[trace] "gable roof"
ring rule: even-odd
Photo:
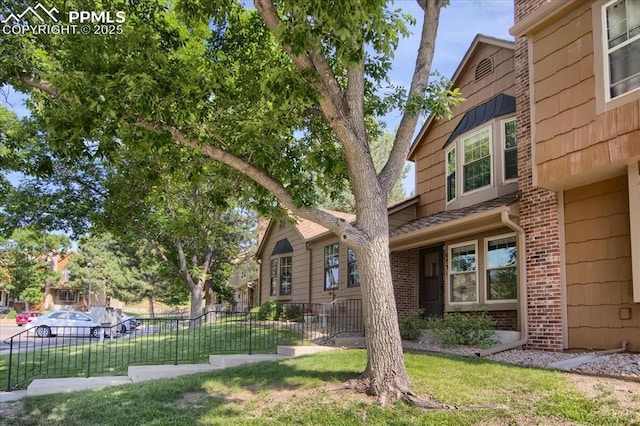
[[[325,227],[309,220],[293,217],[291,218],[296,221],[294,228],[305,242],[308,242],[322,236],[331,234],[331,232]],[[265,242],[272,228],[275,221],[271,219],[263,233],[256,252],[256,257],[260,256],[263,250]],[[356,218],[355,214],[324,209],[322,210],[348,222],[354,222]],[[291,244],[287,241],[289,245]]]
[[[469,61],[480,47],[481,44],[486,44],[508,49],[514,50],[514,42],[480,34],[477,34],[451,78],[451,83],[456,87],[459,79],[467,67]],[[407,160],[411,160],[415,151],[419,145],[420,141],[427,132],[431,125],[435,121],[433,115],[430,115],[415,138],[407,156]]]

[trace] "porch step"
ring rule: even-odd
[[[307,346],[277,346],[277,353],[282,356],[288,357],[292,357],[311,354],[339,349],[335,347],[312,345]]]

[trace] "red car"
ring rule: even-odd
[[[18,326],[21,326],[28,323],[32,321],[32,319],[41,315],[41,313],[40,312],[32,311],[25,311],[18,314],[17,314],[16,318],[16,322]]]

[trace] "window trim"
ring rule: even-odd
[[[617,0],[601,0],[592,4],[592,16],[594,64],[596,113],[601,114],[614,109],[631,102],[640,99],[640,87],[613,98],[610,97],[608,48],[606,38],[606,7]]]
[[[495,163],[494,159],[493,146],[494,141],[493,138],[493,120],[487,125],[481,127],[474,131],[472,131],[465,135],[461,135],[459,139],[462,148],[460,154],[457,154],[461,156],[460,167],[461,175],[459,180],[462,183],[458,184],[462,187],[461,195],[466,195],[481,191],[494,186],[494,172],[493,168]],[[465,177],[464,168],[466,165],[464,159],[465,150],[464,141],[469,139],[488,130],[489,142],[489,153],[490,169],[489,167],[490,175],[489,184],[481,187],[475,188],[469,191],[465,191]],[[455,143],[459,143],[457,139]]]
[[[445,196],[446,204],[448,205],[454,202],[459,199],[458,190],[459,173],[458,168],[458,157],[457,159],[458,152],[457,148],[458,138],[445,150]],[[449,190],[449,184],[448,163],[449,155],[450,151],[454,151],[453,162],[454,160],[454,197],[448,200]]]
[[[351,248],[347,248],[347,288],[356,288],[361,286],[355,251]],[[351,277],[357,277],[357,279],[352,282]],[[352,275],[352,269],[354,272]],[[353,254],[353,256],[350,255]]]
[[[514,183],[518,181],[519,174],[516,168],[516,177],[507,179],[506,176],[506,158],[505,156],[507,151],[506,142],[506,124],[510,122],[516,122],[516,144],[515,148],[510,148],[511,150],[515,149],[517,158],[517,149],[518,145],[517,134],[517,127],[516,116],[511,116],[511,117],[500,120],[501,143],[502,151],[502,182],[505,184]]]
[[[517,303],[519,295],[518,294],[518,266],[520,257],[519,254],[518,239],[516,233],[504,233],[506,234],[493,235],[483,238],[484,248],[484,268],[485,280],[484,284],[485,288],[484,297],[484,303],[489,305],[492,304]],[[489,252],[488,248],[489,242],[510,237],[515,238],[516,248],[516,262],[514,266],[516,275],[516,292],[517,296],[516,299],[508,299],[490,300],[488,296],[489,294],[489,283],[488,279],[489,265]]]
[[[324,265],[323,272],[324,270],[323,279],[323,291],[330,291],[339,289],[340,279],[340,244],[337,242],[325,245],[323,249],[324,260],[323,265]],[[331,270],[336,269],[337,273],[337,280],[334,285],[329,287],[327,284],[327,279]],[[328,254],[336,258],[338,262],[334,265],[328,265]],[[329,254],[328,250],[330,248],[336,251],[334,253]]]
[[[478,260],[479,255],[478,250],[478,239],[448,245],[447,248],[447,304],[450,306],[461,306],[479,304],[480,302],[480,294],[478,270]],[[475,281],[476,293],[475,301],[457,302],[451,300],[452,292],[452,282],[451,278],[452,274],[452,250],[458,247],[466,246],[473,245],[475,252]]]

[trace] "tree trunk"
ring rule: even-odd
[[[155,317],[154,300],[152,296],[148,298],[149,302],[149,309],[150,315],[152,318],[156,318]]]
[[[387,395],[405,394],[410,391],[409,386],[410,379],[405,369],[402,342],[400,336],[390,262],[387,211],[384,200],[374,200],[368,204],[373,208],[358,216],[358,225],[370,238],[369,243],[359,248],[355,248],[358,261],[358,268],[361,276],[364,320],[368,353],[367,367],[362,376],[365,380],[366,392],[371,395],[377,395],[382,403],[387,399]]]
[[[203,299],[204,293],[202,284],[191,284],[190,287],[191,296],[191,300],[190,307],[191,305],[190,314],[190,318],[193,319],[200,318],[203,314],[203,308],[202,310],[203,303]]]

